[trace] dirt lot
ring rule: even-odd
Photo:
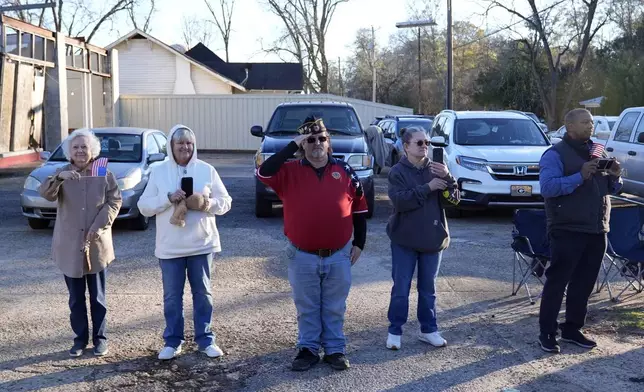
[[[52,230],[32,231],[20,214],[19,195],[25,177],[0,177],[0,348],[0,391],[169,391],[260,390],[283,391],[325,390],[344,391],[499,391],[509,387],[524,391],[644,391],[644,338],[642,334],[644,294],[616,306],[607,300],[607,292],[593,296],[588,328],[601,347],[590,352],[564,344],[562,355],[545,355],[536,345],[538,305],[530,305],[523,292],[512,298],[511,214],[505,212],[490,212],[450,221],[453,243],[445,254],[438,285],[439,325],[450,345],[443,349],[430,348],[413,338],[419,326],[414,319],[415,296],[400,352],[389,352],[384,346],[387,332],[386,312],[391,284],[391,259],[385,227],[389,210],[384,176],[377,179],[377,211],[370,223],[366,250],[353,271],[354,283],[348,304],[346,329],[352,368],[340,374],[321,364],[307,373],[293,373],[288,369],[295,352],[296,320],[287,280],[281,217],[258,219],[254,215],[254,184],[251,155],[209,155],[207,159],[217,167],[233,199],[233,209],[218,221],[224,251],[217,258],[213,282],[215,302],[215,330],[226,357],[209,361],[189,342],[182,357],[163,364],[155,358],[163,343],[162,294],[158,261],[153,257],[154,225],[147,232],[132,232],[117,224],[114,234],[117,259],[108,270],[108,329],[111,353],[100,360],[88,353],[76,360],[66,355],[73,337],[68,322],[67,294],[62,276],[49,259]],[[186,294],[186,321],[191,320],[190,296]],[[192,336],[191,322],[186,323],[188,339]]]

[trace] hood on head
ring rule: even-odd
[[[182,129],[186,129],[190,131],[194,134],[193,130],[186,126],[181,124],[176,124],[170,131],[168,137],[168,143],[167,154],[169,159],[173,164],[177,165],[176,159],[173,154],[172,145],[172,140],[173,136],[178,130]],[[193,154],[188,164],[189,165],[197,160],[197,153],[196,134],[195,136],[195,141]]]

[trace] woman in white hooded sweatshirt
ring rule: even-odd
[[[197,159],[196,139],[193,131],[182,125],[177,125],[170,130],[170,147],[168,153],[168,159],[152,170],[147,186],[138,203],[138,208],[143,215],[149,217],[156,216],[156,233],[155,256],[159,259],[162,275],[164,298],[164,313],[166,324],[164,334],[165,346],[159,354],[159,359],[168,360],[177,356],[181,351],[181,346],[184,341],[183,295],[186,277],[189,281],[193,298],[193,317],[196,342],[200,350],[213,359],[224,354],[216,344],[215,335],[211,329],[213,306],[211,291],[211,274],[213,254],[221,250],[215,215],[222,215],[230,210],[232,201],[216,170],[207,163]],[[185,216],[185,225],[176,225],[169,222],[178,203],[186,200],[186,193],[181,189],[182,177],[191,177],[193,184],[193,194],[205,195],[201,210],[188,210]]]

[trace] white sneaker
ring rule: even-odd
[[[212,358],[217,358],[224,355],[223,351],[215,344],[211,345],[210,345],[203,350],[200,350],[204,353],[209,357]]]
[[[418,337],[420,341],[431,344],[432,346],[439,347],[443,347],[447,345],[447,341],[441,336],[439,332],[435,332],[431,333],[420,333]]]
[[[174,358],[180,354],[182,350],[181,346],[176,347],[178,348],[168,347],[164,347],[160,352],[158,356],[158,359],[163,360],[169,360]]]
[[[389,333],[387,338],[386,347],[391,350],[397,350],[401,349],[401,335],[394,335],[390,333]]]

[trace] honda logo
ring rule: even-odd
[[[520,176],[525,176],[527,173],[527,166],[516,166],[515,169],[515,175]]]

